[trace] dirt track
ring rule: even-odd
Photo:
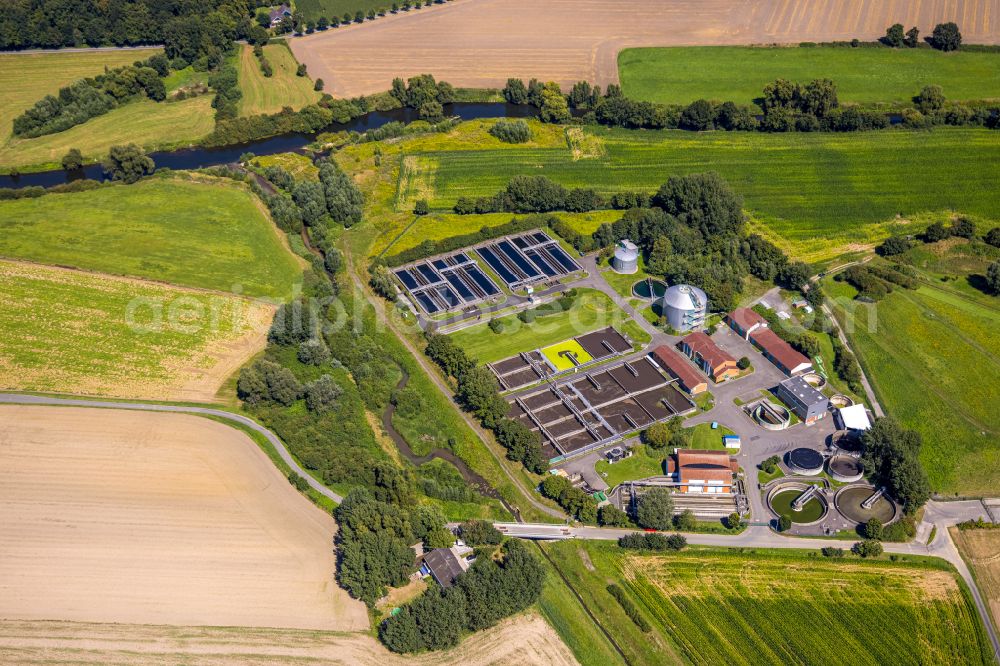
[[[568,666],[578,663],[552,628],[540,616],[529,614],[504,621],[497,627],[475,634],[452,650],[404,658],[389,652],[370,636],[362,634],[351,635],[281,630],[137,626],[43,622],[0,621],[0,662],[24,664],[121,664],[213,666],[262,665],[281,663],[310,664],[345,664],[365,666],[398,666],[405,664],[432,666],[502,664]]]
[[[235,429],[195,416],[61,407],[3,406],[0,410],[0,613],[2,619],[152,624],[231,626],[358,631],[369,625],[363,604],[350,599],[334,582],[333,519],[294,490],[254,443]]]
[[[565,85],[584,78],[604,86],[617,80],[617,54],[623,47],[781,43],[878,38],[894,22],[917,26],[927,35],[938,22],[952,20],[958,22],[967,43],[1000,43],[1000,0],[706,0],[456,0],[451,3],[318,33],[289,41],[297,60],[307,64],[311,77],[324,79],[327,91],[341,98],[388,90],[393,77],[429,73],[462,87],[501,87],[509,76],[557,81]]]

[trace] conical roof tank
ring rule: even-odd
[[[696,287],[689,285],[680,284],[669,287],[665,292],[661,300],[661,307],[670,327],[678,331],[687,331],[697,329],[702,327],[707,312],[708,300],[704,291]]]
[[[617,273],[628,274],[636,273],[638,269],[638,262],[639,252],[637,246],[628,239],[623,239],[617,244],[612,261],[612,267]]]

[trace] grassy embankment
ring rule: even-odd
[[[592,187],[605,194],[623,190],[653,191],[671,175],[716,170],[745,198],[745,207],[754,219],[750,225],[793,256],[811,262],[829,262],[839,256],[868,249],[895,232],[916,233],[936,216],[921,214],[953,210],[994,220],[1000,219],[1000,204],[993,194],[993,184],[1000,176],[1000,152],[995,131],[941,127],[931,132],[892,130],[867,133],[825,134],[702,133],[585,128],[601,145],[587,157],[577,159],[568,145],[542,147],[449,146],[447,136],[429,135],[419,147],[401,141],[398,150],[406,150],[398,179],[397,209],[409,211],[416,199],[427,198],[434,209],[449,209],[459,197],[489,196],[502,189],[514,174],[545,175],[567,187]]]
[[[240,101],[240,116],[276,113],[286,106],[296,110],[319,100],[321,93],[314,91],[314,83],[309,76],[296,76],[298,64],[288,47],[283,43],[275,43],[263,47],[265,57],[272,67],[273,74],[270,78],[263,75],[259,61],[253,52],[253,47],[246,45],[240,46],[238,73],[242,97]]]
[[[484,363],[496,361],[519,353],[557,343],[587,332],[608,326],[613,326],[631,338],[634,343],[645,344],[650,340],[649,335],[616,306],[606,294],[594,290],[580,290],[578,301],[566,312],[538,318],[530,324],[522,323],[515,314],[500,318],[504,328],[501,333],[494,333],[485,322],[456,332],[450,335],[470,356]]]
[[[174,148],[193,143],[213,130],[214,120],[210,94],[181,101],[156,103],[145,99],[129,103],[110,112],[62,132],[30,139],[16,139],[11,136],[11,124],[14,118],[47,94],[57,94],[59,89],[79,79],[103,73],[105,65],[115,68],[151,56],[157,49],[140,50],[51,53],[32,55],[0,54],[0,86],[4,91],[0,105],[0,171],[7,172],[16,167],[22,171],[59,168],[61,159],[70,148],[78,148],[89,161],[102,158],[111,146],[132,142],[151,150]],[[167,80],[175,87],[183,84],[182,76]]]
[[[245,296],[287,297],[301,274],[300,263],[286,250],[273,226],[247,191],[228,181],[189,182],[176,178],[157,179],[130,186],[110,186],[88,191],[0,202],[0,256],[34,263],[3,262],[4,293],[8,296],[0,346],[0,357],[6,358],[6,388],[168,399],[208,400],[244,356],[252,355],[270,321],[273,305],[249,303]],[[43,264],[80,269],[51,268]]]
[[[857,293],[846,283],[827,282],[826,292],[837,299],[836,312],[842,323],[847,323],[849,337],[884,408],[923,436],[922,461],[936,493],[989,494],[995,491],[1000,474],[1000,456],[994,443],[1000,432],[996,401],[1000,371],[1000,333],[1000,308],[995,297],[978,292],[972,285],[991,257],[962,252],[969,243],[955,239],[931,246],[918,246],[910,258],[925,280],[917,290],[897,289],[872,307],[849,300]]]
[[[947,54],[931,49],[893,49],[821,47],[681,47],[677,48],[635,48],[619,52],[618,65],[623,90],[629,97],[660,103],[687,104],[699,98],[748,104],[761,95],[764,86],[778,78],[804,83],[820,77],[835,81],[840,102],[873,103],[906,103],[926,85],[942,85],[947,99],[978,100],[1000,98],[1000,53],[961,52]]]
[[[642,555],[620,549],[613,543],[565,541],[542,546],[633,664],[694,663],[785,663],[812,662],[872,664],[891,663],[931,663],[976,664],[990,663],[988,640],[967,592],[950,569],[940,561],[907,557],[902,562],[823,559],[800,551],[745,551],[699,548],[668,555]],[[652,628],[643,633],[605,588],[611,580],[616,581]],[[577,636],[564,634],[571,647]]]
[[[177,285],[255,296],[284,298],[301,275],[301,264],[285,248],[278,232],[262,211],[256,199],[245,188],[230,181],[191,182],[175,178],[158,178],[127,186],[111,186],[83,192],[47,195],[39,198],[0,201],[0,256],[158,281]]]

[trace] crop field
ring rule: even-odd
[[[491,150],[442,151],[407,156],[400,177],[401,197],[408,198],[407,185],[420,181],[433,207],[448,208],[460,197],[490,196],[503,188],[512,176],[522,174],[545,175],[567,187],[592,187],[605,194],[628,189],[654,190],[671,175],[716,170],[743,196],[755,228],[794,257],[813,262],[827,261],[846,252],[868,249],[893,232],[918,233],[918,222],[909,218],[925,211],[954,210],[995,220],[1000,219],[1000,201],[994,194],[994,183],[1000,176],[1000,141],[993,131],[943,128],[930,132],[889,131],[843,134],[782,134],[663,131],[632,132],[618,129],[587,128],[604,141],[604,156],[575,161],[567,148],[508,150],[501,154]]]
[[[368,9],[373,9],[377,11],[383,10],[388,11],[394,3],[383,0],[296,0],[295,9],[301,12],[307,20],[316,20],[322,16],[330,19],[335,18],[342,19],[346,12],[353,17],[359,9],[367,14]],[[396,1],[399,5],[403,3]]]
[[[7,619],[149,624],[282,627],[307,630],[365,631],[369,624],[364,604],[351,598],[334,582],[335,555],[331,542],[337,526],[331,516],[300,494],[246,435],[223,424],[192,415],[65,407],[1,406],[0,419],[4,424],[4,445],[0,451],[0,495],[5,537],[0,547],[0,617]]]
[[[942,85],[947,98],[958,100],[994,99],[1000,97],[1000,53],[962,52],[947,54],[931,49],[823,48],[681,47],[668,48],[629,49],[621,52],[618,59],[622,89],[628,97],[662,103],[687,104],[699,98],[748,104],[761,95],[764,85],[778,78],[805,83],[817,78],[827,78],[835,81],[840,102],[907,102],[926,85]]]
[[[898,289],[872,307],[848,300],[855,292],[843,283],[830,283],[830,295],[838,297],[837,314],[848,326],[848,334],[886,411],[923,436],[921,459],[934,491],[946,494],[956,493],[977,495],[994,493],[1000,480],[1000,453],[995,444],[1000,428],[1000,417],[996,409],[997,379],[1000,375],[1000,309],[985,296],[975,299],[944,286],[924,284],[915,291]]]
[[[953,527],[949,531],[959,551],[972,571],[977,585],[988,606],[995,626],[1000,615],[1000,530],[996,529],[963,530]]]
[[[231,296],[192,291],[155,283],[16,262],[0,261],[0,291],[3,295],[3,316],[0,320],[0,389],[74,393],[132,398],[212,401],[226,379],[264,346],[275,307]]]
[[[62,132],[31,139],[12,140],[0,148],[0,166],[5,172],[16,166],[23,171],[31,169],[41,170],[59,168],[61,159],[71,147],[79,149],[87,160],[96,161],[102,159],[113,145],[136,143],[148,151],[173,149],[195,144],[214,129],[214,113],[211,95],[204,95],[180,101],[158,103],[145,99],[129,103],[110,112]]]
[[[79,79],[103,73],[105,66],[112,68],[127,65],[150,56],[161,49],[142,49],[136,50],[48,53],[38,54],[0,54],[0,90],[4,91],[0,99],[0,142],[6,143],[10,139],[13,119],[48,94],[57,94],[59,89]],[[7,161],[0,156],[0,162]]]
[[[805,11],[802,4],[781,0],[735,3],[730,0],[621,0],[613,3],[600,0],[460,0],[433,7],[315,34],[290,42],[300,62],[307,62],[312,75],[323,78],[337,98],[371,94],[387,90],[393,77],[430,73],[459,87],[498,88],[511,76],[557,82],[564,86],[583,79],[604,87],[618,80],[617,57],[622,48],[650,46],[700,46],[786,43],[879,38],[895,21],[919,26],[922,35],[929,34],[937,22],[957,20],[966,43],[995,43],[1000,41],[1000,4],[995,0],[957,0],[947,3],[931,0],[813,0]],[[319,0],[310,0],[306,6],[316,6]]]
[[[494,333],[485,322],[450,334],[454,341],[472,357],[483,363],[493,362],[519,353],[563,341],[582,334],[608,326],[612,326],[627,335],[635,342],[644,344],[649,341],[649,336],[604,294],[594,290],[581,290],[579,298],[573,307],[566,312],[537,318],[533,323],[524,324],[514,314],[501,318],[504,327],[501,333]]]
[[[526,612],[470,636],[448,651],[401,655],[390,652],[373,636],[366,632],[298,630],[261,627],[181,626],[38,621],[0,620],[0,661],[25,666],[68,664],[103,666],[110,664],[142,664],[146,666],[175,666],[180,663],[201,666],[257,666],[319,664],[360,666],[468,666],[472,664],[507,664],[576,666],[573,655],[553,628],[536,612]],[[607,666],[616,662],[584,661],[585,666]],[[280,478],[276,483],[289,484]]]
[[[593,360],[592,356],[586,352],[580,344],[573,339],[571,339],[540,349],[541,353],[556,367],[558,371],[567,370]],[[576,363],[569,357],[572,356]]]
[[[991,661],[988,640],[968,594],[952,572],[931,561],[896,562],[824,559],[793,551],[737,551],[694,549],[668,555],[638,555],[608,543],[566,541],[543,546],[629,657],[630,663],[759,664],[815,663],[848,664],[924,663],[985,664]],[[617,582],[653,629],[643,634],[605,588],[609,580]]]
[[[282,43],[265,45],[264,53],[273,70],[272,77],[265,77],[251,46],[247,45],[241,47],[239,61],[239,83],[242,94],[240,102],[240,115],[247,116],[262,114],[277,113],[284,107],[290,107],[297,110],[319,100],[321,93],[314,91],[314,81],[308,76],[299,77],[295,74],[298,64],[289,49]]]
[[[299,262],[285,247],[277,231],[255,199],[244,187],[225,181],[194,182],[177,179],[151,179],[129,186],[112,186],[79,192],[0,202],[0,256],[160,281],[185,286],[249,295],[282,298],[288,295],[302,274]]]

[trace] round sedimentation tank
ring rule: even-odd
[[[862,506],[878,492],[875,488],[866,484],[859,484],[842,487],[834,497],[834,504],[837,510],[847,519],[860,524],[865,523],[872,518],[876,518],[886,525],[895,520],[899,513],[896,503],[890,498],[885,495],[878,497],[870,507]]]
[[[827,470],[831,477],[838,482],[851,483],[859,481],[863,478],[864,470],[864,466],[858,458],[850,455],[839,454],[832,457],[827,460]]]
[[[839,453],[843,453],[857,457],[863,452],[864,446],[861,437],[852,432],[847,432],[836,436],[832,444],[832,449]]]
[[[767,430],[776,431],[782,430],[788,427],[791,423],[791,413],[785,407],[771,403],[767,401],[761,401],[753,410],[752,415],[755,421]]]
[[[810,372],[801,376],[805,382],[814,388],[820,389],[825,386],[826,380],[823,376],[815,372]]]
[[[793,523],[804,525],[813,524],[822,520],[826,515],[829,509],[826,499],[818,489],[812,490],[813,486],[807,484],[795,482],[777,485],[768,495],[767,502],[769,507],[778,516],[787,515]],[[804,502],[798,501],[806,497]]]
[[[818,475],[823,471],[824,465],[824,456],[819,452],[815,450],[807,448],[796,448],[787,454],[787,466],[795,473],[808,476]]]
[[[847,407],[853,405],[854,401],[848,396],[841,394],[832,395],[829,400],[832,407],[837,408]]]
[[[667,287],[665,283],[659,280],[649,278],[635,282],[632,287],[632,294],[637,297],[648,300],[657,299],[662,299]]]
[[[662,311],[670,328],[682,332],[700,328],[704,323],[708,305],[708,301],[705,292],[695,286],[681,284],[671,286],[665,290],[661,303]]]
[[[638,272],[638,264],[639,252],[637,246],[628,239],[623,239],[617,244],[612,261],[612,267],[617,273],[626,274],[632,274]]]

